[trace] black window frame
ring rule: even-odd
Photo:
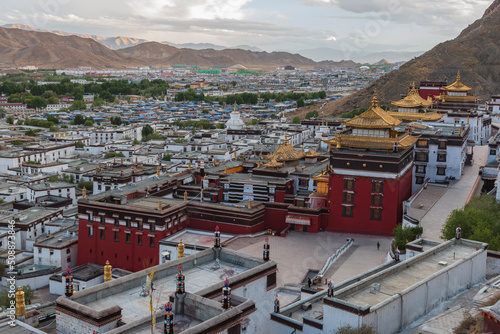
[[[428,162],[429,160],[429,153],[427,152],[416,152],[415,155],[415,161],[424,162]],[[421,158],[420,155],[424,155],[425,158]]]
[[[379,194],[372,194],[371,197],[371,205],[382,206],[383,200],[383,196]],[[375,199],[378,198],[378,203],[376,203]]]
[[[447,160],[447,154],[445,153],[438,153],[436,158],[438,162],[446,162]]]
[[[355,187],[355,180],[353,179],[344,179],[344,190],[350,190],[354,191]],[[352,186],[350,187],[349,188],[349,183]]]
[[[353,216],[353,211],[354,211],[352,206],[342,206],[342,217],[347,217],[352,218]],[[350,214],[348,212],[349,210]]]
[[[446,175],[446,167],[442,166],[438,166],[436,170],[436,175],[438,175],[442,176]]]
[[[382,221],[382,209],[380,208],[370,208],[370,220]],[[378,212],[378,217],[375,216],[375,212]]]
[[[344,192],[343,195],[343,202],[346,203],[354,203],[354,194],[350,192]]]

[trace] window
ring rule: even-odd
[[[299,186],[308,186],[309,180],[304,178],[300,178],[299,181]]]
[[[428,153],[426,152],[416,152],[415,159],[416,161],[427,162],[428,162]]]
[[[382,193],[383,191],[383,182],[381,182],[375,181],[377,182],[372,182],[372,191],[375,192]]]
[[[149,227],[150,232],[155,232],[155,223],[150,223],[150,229]]]
[[[38,253],[42,253],[42,249],[40,248],[38,248]]]
[[[137,224],[137,229],[139,230],[143,230],[143,225],[142,221],[138,221]]]
[[[119,218],[115,218],[114,221],[114,226],[117,227],[119,226]]]
[[[143,236],[139,234],[137,236],[137,245],[142,246],[142,242]]]
[[[344,192],[343,195],[343,202],[348,203],[353,203],[354,201],[354,195],[352,193]]]
[[[276,272],[273,273],[267,276],[267,285],[266,283],[267,289],[274,288],[272,287],[276,286],[277,278]]]
[[[354,180],[352,179],[344,179],[344,189],[349,190],[354,190]]]
[[[343,206],[342,216],[345,217],[353,217],[353,207],[349,206]]]
[[[50,250],[50,255],[54,255],[54,250]]]
[[[439,141],[439,143],[438,148],[441,149],[446,149],[447,145],[447,142],[445,141]]]
[[[437,167],[437,175],[446,175],[446,167]]]
[[[126,236],[125,241],[128,245],[129,244],[131,243],[131,237],[130,233],[126,233],[125,236]]]
[[[149,237],[149,247],[154,248],[155,248],[155,238],[153,237]]]
[[[382,206],[382,196],[380,195],[372,195],[371,198],[371,204],[377,206]]]
[[[423,184],[424,182],[424,177],[417,176],[416,179],[415,183],[418,184]]]
[[[88,227],[88,235],[89,237],[93,237],[93,227]]]
[[[88,221],[89,223],[93,223],[93,217],[92,213],[88,213]]]
[[[114,231],[114,240],[115,242],[119,242],[119,233],[118,231]]]
[[[381,211],[383,210],[376,208],[372,208],[371,210],[370,219],[373,220],[380,220],[382,219],[381,215]]]
[[[490,149],[490,151],[489,155],[496,155],[496,150],[494,149]]]
[[[437,161],[440,162],[446,162],[446,154],[438,154],[437,157]]]
[[[130,220],[126,220],[126,229],[130,229],[131,227],[131,221]]]
[[[100,223],[101,225],[105,225],[105,217],[106,216],[102,215],[100,217]]]
[[[104,241],[105,237],[105,229],[99,229],[99,235],[100,239],[103,239]]]
[[[66,254],[70,254],[70,250],[68,247],[66,250]]]
[[[422,148],[428,148],[428,141],[423,139],[421,139],[417,141],[417,147]]]
[[[67,257],[67,263],[70,263],[71,261],[71,257]]]
[[[421,173],[425,174],[426,170],[426,166],[424,165],[416,165],[416,173]]]

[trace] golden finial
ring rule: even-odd
[[[104,282],[107,282],[112,280],[112,266],[110,265],[108,259],[104,267]]]
[[[248,209],[252,209],[252,201],[250,198],[248,201]]]
[[[87,199],[86,192],[86,190],[85,185],[82,190],[82,199]]]
[[[160,177],[160,174],[161,168],[159,164],[157,167],[157,175],[156,173],[157,177]]]
[[[458,69],[456,80],[457,82],[460,81],[461,77],[460,75],[460,71]]]
[[[304,148],[302,144],[301,147],[301,153],[304,153]]]
[[[228,169],[227,165],[225,165],[224,172],[227,173],[228,173]]]
[[[235,150],[234,155],[234,160],[238,159],[237,158],[237,153]]]
[[[160,198],[158,201],[158,210],[162,210],[162,202]]]
[[[286,146],[287,142],[288,144],[287,133],[285,133],[284,143]]]
[[[135,162],[137,165],[138,161],[138,157],[135,158]]]
[[[459,135],[461,135],[462,130],[462,126],[460,126],[459,129]]]
[[[25,294],[21,287],[22,286],[18,286],[18,290],[15,294],[16,308],[15,313],[16,317],[23,317],[26,315],[25,302]]]
[[[325,126],[328,127],[328,121],[325,121]]]
[[[237,104],[235,100],[234,105],[234,112],[237,112]]]
[[[380,105],[379,104],[377,96],[377,92],[375,88],[374,93],[371,106],[372,108],[376,108]]]
[[[467,116],[467,124],[469,124],[469,116]]]
[[[188,194],[186,190],[184,193],[184,202],[187,202],[188,200]]]
[[[184,256],[185,245],[183,243],[182,239],[180,239],[180,243],[178,245],[178,258],[183,258]]]
[[[120,163],[122,166],[123,164],[123,158],[122,156]]]
[[[191,162],[189,159],[188,166],[188,170],[192,169],[191,168]]]
[[[260,168],[261,166],[261,157],[259,157],[257,164],[257,168]]]

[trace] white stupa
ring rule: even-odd
[[[230,118],[226,123],[226,128],[229,129],[242,129],[245,125],[243,121],[240,116],[240,114],[236,109],[236,102],[234,106],[234,111],[230,113]]]

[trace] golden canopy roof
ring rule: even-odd
[[[389,111],[388,114],[394,117],[403,121],[419,121],[417,120],[426,121],[436,121],[440,119],[444,116],[444,114],[440,114],[436,112],[419,113],[405,112],[395,112]]]
[[[414,145],[420,136],[412,136],[407,133],[397,138],[381,137],[376,137],[356,136],[349,134],[337,134],[334,139],[324,140],[325,143],[332,144],[333,147],[342,148],[365,149],[374,150],[393,151],[395,142],[398,144],[398,151],[402,151]]]
[[[311,148],[305,155],[306,158],[313,158],[317,157],[321,155],[321,153],[315,152],[315,150]]]
[[[329,181],[329,167],[327,166],[321,173],[311,178],[315,181],[319,182],[323,182],[328,183]]]
[[[269,160],[275,160],[278,162],[293,161],[298,160],[304,157],[304,152],[296,150],[290,143],[289,144],[287,140],[285,137],[285,142],[279,145],[278,149],[274,152],[263,157]]]
[[[269,168],[281,168],[283,165],[283,163],[277,162],[274,158],[267,163],[263,165]]]
[[[370,108],[367,111],[343,123],[348,127],[357,128],[384,129],[390,129],[402,123],[402,121],[393,117],[381,108],[380,108],[377,97],[375,92]]]
[[[458,71],[456,79],[456,81],[452,84],[445,87],[444,87],[447,91],[460,92],[467,92],[472,90],[473,89],[461,83],[460,78],[460,71]]]
[[[429,100],[424,99],[420,96],[418,91],[415,87],[414,82],[411,88],[410,88],[406,97],[398,101],[391,101],[392,104],[399,107],[406,108],[415,108],[420,107],[427,108],[432,105],[432,101],[427,101]]]

